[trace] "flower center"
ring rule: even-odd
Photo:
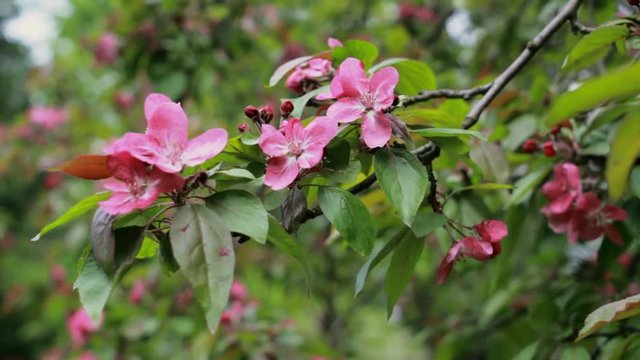
[[[289,143],[288,148],[290,153],[295,155],[297,156],[301,154],[304,150],[301,143],[297,141],[294,140]]]
[[[366,107],[366,110],[372,110],[374,107],[375,101],[376,99],[374,94],[370,92],[368,92],[361,95],[361,100],[362,104]]]
[[[168,158],[172,165],[176,165],[180,164],[181,161],[182,147],[179,143],[175,142],[171,142],[166,145],[165,150],[165,156]]]
[[[143,196],[147,189],[147,183],[141,179],[139,178],[135,178],[127,182],[131,194],[135,197],[137,198]]]

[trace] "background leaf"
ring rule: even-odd
[[[269,229],[268,240],[274,244],[277,248],[293,257],[294,259],[302,269],[304,274],[305,279],[309,288],[311,283],[311,274],[306,256],[301,248],[294,238],[288,233],[284,229],[277,220],[273,216],[269,215]]]
[[[387,314],[389,318],[392,313],[394,305],[405,290],[413,277],[414,271],[417,263],[422,253],[424,246],[424,240],[415,236],[410,230],[404,235],[396,249],[394,250],[388,270],[384,289],[387,296]]]
[[[617,125],[614,135],[611,141],[611,148],[606,167],[606,177],[609,188],[609,194],[613,201],[619,199],[624,193],[632,166],[640,153],[640,121],[640,113],[629,113],[626,118]]]
[[[562,66],[562,70],[577,70],[594,64],[607,54],[611,47],[616,41],[624,39],[630,33],[626,26],[616,25],[611,26],[602,26],[597,28],[593,31],[580,39],[567,56]]]
[[[207,198],[207,206],[215,212],[224,222],[226,227],[231,231],[247,235],[262,244],[266,243],[268,231],[268,214],[260,200],[254,195],[246,191],[240,190],[227,190],[218,192]]]

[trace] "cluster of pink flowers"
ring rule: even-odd
[[[99,204],[102,209],[111,214],[121,214],[150,206],[161,193],[168,193],[183,187],[184,180],[179,174],[185,166],[197,166],[221,152],[225,147],[227,140],[227,132],[223,129],[211,129],[192,139],[188,140],[188,119],[181,106],[162,94],[150,94],[145,100],[144,111],[147,122],[147,129],[145,133],[127,133],[104,150],[108,157],[107,164],[113,175],[103,183],[104,187],[112,192],[111,198]]]
[[[235,280],[232,284],[230,292],[230,304],[221,316],[220,323],[226,327],[230,327],[239,324],[246,311],[248,310],[248,288],[242,283]]]
[[[555,166],[554,171],[554,179],[544,184],[542,192],[549,199],[550,203],[541,209],[542,213],[548,218],[550,228],[556,233],[567,233],[569,242],[574,243],[580,240],[588,241],[596,239],[604,234],[609,239],[616,244],[623,245],[623,237],[612,222],[626,220],[627,214],[622,208],[611,205],[604,205],[593,192],[583,192],[579,168],[573,163],[563,163]]]
[[[53,130],[57,128],[62,124],[67,121],[68,117],[68,112],[64,108],[52,107],[36,106],[30,108],[27,113],[27,117],[29,122],[38,126],[40,126],[48,130]]]
[[[451,271],[456,260],[462,257],[468,256],[480,261],[486,261],[500,254],[501,252],[501,242],[508,234],[507,226],[504,222],[497,220],[486,220],[473,226],[477,236],[467,236],[454,243],[438,267],[438,283],[443,284]]]
[[[71,338],[72,342],[75,347],[82,347],[86,343],[92,333],[93,334],[100,329],[102,322],[102,317],[96,324],[92,321],[88,314],[84,309],[80,308],[71,314],[67,319],[67,329]]]
[[[314,58],[296,67],[289,76],[286,81],[286,86],[292,91],[301,93],[307,91],[307,84],[316,85],[321,79],[331,75],[334,70],[332,66],[331,61],[323,58]],[[342,46],[342,43],[338,40],[334,38],[328,38],[328,46],[331,48]]]

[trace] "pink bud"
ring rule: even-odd
[[[235,280],[232,284],[230,292],[230,297],[232,301],[238,301],[242,302],[246,300],[248,293],[247,287],[242,283]]]

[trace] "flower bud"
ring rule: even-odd
[[[247,123],[242,123],[237,126],[237,128],[238,132],[242,134],[243,133],[248,132],[250,130],[249,125],[245,124]]]
[[[246,117],[252,120],[256,120],[259,116],[259,114],[260,110],[256,107],[251,105],[249,105],[244,108],[244,113]]]
[[[538,149],[538,144],[536,140],[532,139],[529,139],[525,141],[522,146],[522,150],[527,153],[532,153],[537,151]]]
[[[556,155],[556,151],[554,145],[552,141],[546,141],[542,146],[543,152],[545,156],[549,157],[553,157]]]
[[[288,100],[287,100],[283,102],[282,103],[280,108],[281,112],[281,116],[284,118],[288,117],[294,109],[294,106],[292,102]]]
[[[274,116],[273,109],[270,105],[264,105],[259,111],[259,117],[262,122],[266,124],[270,123],[273,119]]]

